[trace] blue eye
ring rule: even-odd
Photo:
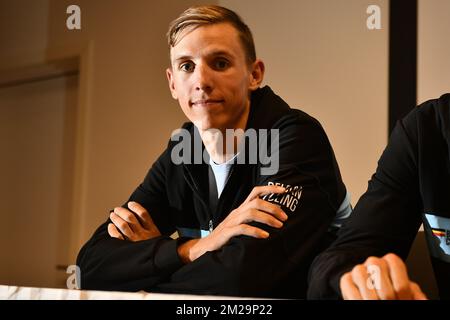
[[[187,62],[182,64],[181,64],[179,68],[181,71],[188,72],[192,72],[194,69],[194,64],[191,62]]]

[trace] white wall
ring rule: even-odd
[[[342,0],[286,0],[282,1],[260,0],[220,0],[220,4],[235,10],[243,17],[254,33],[257,53],[266,63],[266,83],[270,86],[293,107],[299,108],[317,118],[323,125],[333,145],[345,183],[352,195],[353,204],[367,188],[367,182],[376,168],[376,163],[387,142],[388,82],[388,1]],[[379,5],[381,9],[382,29],[370,31],[366,28],[367,7],[372,4]]]
[[[418,17],[418,102],[420,103],[430,99],[436,98],[450,91],[450,21],[449,17],[450,11],[450,1],[446,0],[419,0],[418,7],[419,12]]]

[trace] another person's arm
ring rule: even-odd
[[[389,253],[393,253],[404,260],[407,256],[421,222],[421,200],[419,189],[417,162],[417,135],[415,124],[415,114],[413,113],[398,123],[391,136],[389,143],[379,161],[377,169],[369,183],[368,189],[358,202],[349,221],[343,226],[335,243],[315,260],[310,271],[310,276],[308,297],[314,299],[332,299],[357,296],[348,284],[355,284],[350,282],[349,273],[356,265],[365,264],[378,259],[373,257],[382,257]],[[367,290],[361,289],[358,293],[363,296],[368,295]],[[351,275],[360,274],[361,265]],[[396,297],[401,297],[402,293],[394,291]],[[340,284],[344,286],[345,293],[341,293]],[[395,290],[396,283],[390,282]],[[383,277],[387,276],[387,272],[383,272]],[[344,280],[340,278],[345,274]],[[385,292],[392,291],[388,288]]]
[[[340,288],[343,300],[392,300],[396,299],[403,300],[425,300],[426,296],[421,290],[418,284],[410,280],[408,274],[406,266],[400,257],[394,254],[390,253],[382,257],[368,257],[364,263],[356,265],[352,270],[344,274],[340,279]]]

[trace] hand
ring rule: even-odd
[[[259,197],[266,194],[275,193],[281,193],[285,192],[285,188],[278,186],[270,185],[272,186],[259,186],[254,188],[244,202],[239,207],[234,210],[206,237],[185,242],[178,247],[178,252],[181,259],[186,263],[193,261],[208,251],[218,250],[229,241],[229,239],[235,236],[244,235],[250,236],[256,238],[265,238],[269,237],[269,233],[259,228],[247,224],[254,221],[280,229],[283,225],[282,221],[286,221],[288,217],[280,207],[276,205],[261,199]]]
[[[113,212],[110,213],[110,218],[112,222],[108,226],[108,234],[112,237],[124,240],[123,234],[127,240],[134,241],[138,241],[150,239],[162,235],[154,223],[151,217],[144,207],[142,207],[139,203],[131,201],[127,203],[130,210],[120,207],[116,207]]]
[[[425,295],[417,284],[409,280],[406,267],[404,263],[399,257],[394,254],[390,253],[381,258],[375,257],[370,257],[362,264],[356,265],[351,271],[344,274],[340,280],[340,288],[343,298],[347,300],[392,300],[396,299],[403,300],[427,300]]]

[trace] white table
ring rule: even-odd
[[[138,292],[97,291],[87,290],[76,290],[53,288],[24,287],[0,285],[0,300],[232,300],[248,300],[252,298],[244,298],[217,296],[194,295],[174,294],[170,294],[150,293],[142,291]]]

